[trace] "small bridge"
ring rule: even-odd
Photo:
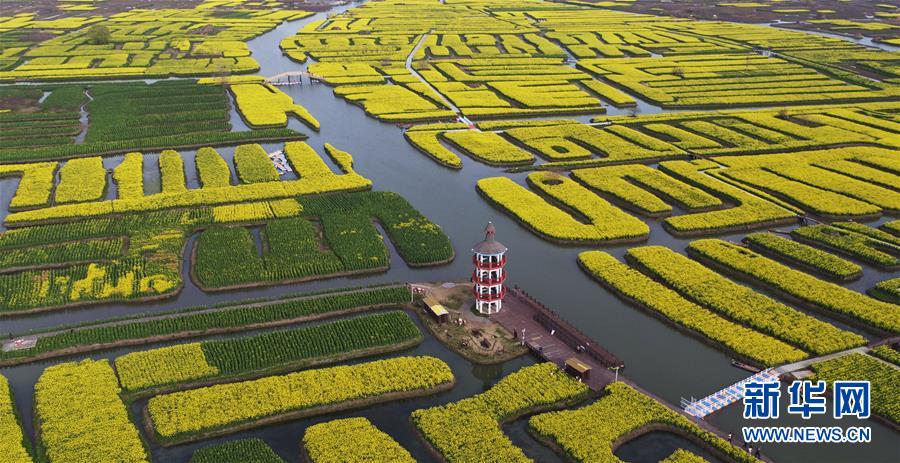
[[[813,358],[764,370],[700,400],[690,399],[681,399],[681,406],[689,414],[698,418],[702,418],[744,398],[744,384],[748,382],[759,382],[778,381],[782,375],[791,375],[798,378],[805,376],[804,372],[810,368],[813,364],[855,353],[864,354],[872,348],[885,344],[889,345],[900,342],[900,335],[872,342],[866,346],[858,347]]]
[[[697,418],[702,418],[730,405],[744,398],[744,385],[749,382],[764,382],[779,381],[779,376],[777,372],[770,369],[766,369],[702,399],[698,400],[694,400],[682,399],[682,407],[688,414]]]
[[[304,71],[287,71],[266,78],[264,82],[276,85],[281,85],[302,84],[302,77],[306,77],[310,79],[311,82],[316,82],[324,80],[322,76]]]

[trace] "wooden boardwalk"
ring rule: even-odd
[[[550,309],[538,302],[517,287],[509,290],[503,301],[503,309],[489,317],[499,323],[510,332],[515,333],[516,339],[521,340],[524,332],[524,342],[535,354],[564,368],[565,361],[570,358],[575,358],[592,368],[585,383],[594,391],[600,391],[608,384],[615,380],[616,374],[609,368],[622,367],[622,362],[593,340],[582,333]]]

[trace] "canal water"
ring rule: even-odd
[[[397,192],[444,229],[453,242],[457,257],[451,264],[433,268],[409,268],[388,244],[392,254],[390,270],[384,274],[208,294],[201,291],[190,281],[185,257],[185,288],[176,298],[149,304],[110,304],[37,316],[0,320],[0,332],[17,332],[133,314],[158,312],[182,307],[208,305],[224,301],[387,282],[413,282],[465,280],[471,272],[469,256],[471,245],[483,239],[483,228],[489,220],[497,226],[497,239],[509,247],[509,283],[522,286],[625,361],[624,375],[669,402],[677,405],[682,397],[702,397],[749,375],[730,366],[729,356],[675,330],[656,319],[623,303],[579,270],[575,256],[588,248],[556,245],[540,239],[485,202],[476,192],[475,182],[482,178],[506,174],[524,185],[525,174],[510,175],[463,157],[464,168],[460,171],[443,168],[407,144],[400,129],[369,117],[358,107],[334,96],[330,86],[306,84],[281,88],[322,122],[321,132],[313,132],[294,119],[288,126],[309,134],[308,143],[321,152],[326,141],[354,155],[356,171],[374,181],[374,189]],[[432,461],[408,419],[412,410],[461,399],[484,390],[503,376],[535,361],[529,355],[495,367],[471,364],[427,335],[424,343],[415,349],[390,355],[433,355],[449,363],[458,381],[453,390],[431,397],[410,400],[315,418],[304,419],[171,448],[152,447],[154,461],[185,463],[196,448],[241,437],[261,437],[289,462],[298,461],[298,446],[306,426],[340,417],[365,416],[409,449],[419,461]],[[809,462],[892,462],[900,460],[900,435],[875,421],[865,422],[873,428],[871,445],[767,445],[762,453],[778,461]],[[308,23],[348,8],[344,6],[284,25],[248,43],[260,65],[263,76],[306,67],[283,56],[277,44]],[[10,381],[29,436],[34,437],[32,422],[33,386],[43,369],[66,359],[0,369]],[[619,458],[635,463],[654,463],[682,444],[667,433],[654,433],[620,449]],[[731,407],[708,419],[717,426],[738,436],[743,425],[849,425],[825,417],[799,422],[788,418],[762,423],[745,423],[740,417],[739,407]],[[524,419],[505,424],[504,431],[536,461],[556,462],[561,459],[529,436]],[[676,239],[664,231],[658,221],[650,220],[651,234],[648,244],[664,245],[683,253],[688,240]],[[863,279],[850,286],[861,291],[892,275],[866,267]],[[0,179],[0,220],[4,216],[17,182]],[[158,191],[159,175],[150,159],[145,161],[146,191]],[[194,151],[184,151],[189,187],[197,187],[196,172],[192,171]],[[156,345],[102,352],[91,358],[112,358]],[[614,246],[601,249],[621,258],[629,246]],[[247,129],[236,113],[231,117],[236,130]],[[234,153],[230,147],[218,149],[228,160]],[[139,401],[131,406],[136,416],[146,401]],[[266,151],[281,149],[281,144],[265,144]],[[741,234],[731,234],[721,238],[739,241]],[[189,255],[195,239],[190,238],[185,256]],[[106,165],[114,165],[120,156],[109,159]]]

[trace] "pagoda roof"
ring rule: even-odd
[[[506,252],[507,248],[502,244],[495,240],[494,236],[496,231],[495,228],[491,222],[489,222],[485,230],[486,235],[484,240],[478,243],[472,248],[473,252],[480,254],[500,254]]]

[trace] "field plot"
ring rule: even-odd
[[[0,81],[29,80],[67,80],[125,78],[164,78],[172,76],[196,76],[254,72],[260,69],[244,42],[273,28],[283,21],[308,17],[310,12],[291,10],[233,10],[226,16],[220,15],[210,8],[199,7],[194,9],[134,9],[108,17],[98,16],[66,18],[48,21],[37,19],[34,14],[0,18],[0,30],[9,28],[52,34],[52,38],[30,47],[19,47],[9,56],[16,59],[16,65],[0,71]],[[106,33],[97,33],[97,28],[102,28]]]
[[[860,266],[847,261],[842,258],[799,242],[793,241],[771,233],[754,233],[746,236],[743,241],[752,249],[777,258],[791,262],[797,265],[823,275],[839,280],[848,280],[858,278],[863,270]]]
[[[183,286],[181,263],[187,237],[200,229],[192,273],[201,285],[210,289],[327,277],[359,271],[375,271],[387,269],[387,251],[372,220],[376,218],[409,265],[430,265],[447,262],[453,257],[452,247],[440,228],[412,208],[401,196],[385,192],[318,197],[308,195],[368,189],[372,183],[354,172],[350,155],[330,147],[326,150],[345,171],[341,174],[334,173],[311,147],[298,141],[286,144],[285,153],[300,178],[296,180],[256,177],[249,183],[213,182],[217,154],[209,150],[200,171],[205,185],[198,189],[186,189],[182,157],[172,150],[160,156],[163,192],[151,195],[142,195],[142,160],[139,155],[127,157],[112,171],[122,197],[94,202],[107,180],[99,158],[84,158],[64,164],[53,204],[42,200],[54,184],[33,164],[13,168],[10,173],[41,177],[41,181],[23,182],[15,203],[33,204],[32,208],[7,216],[7,225],[20,227],[0,235],[0,247],[7,270],[0,277],[3,288],[2,314],[116,300],[130,301],[171,296]],[[237,155],[237,170],[247,182],[251,166],[273,168],[264,153],[252,164]],[[264,227],[266,245],[262,255],[258,255],[247,226]],[[81,173],[81,181],[67,179],[66,169],[84,163],[94,166]],[[257,145],[244,145],[248,152],[262,153]],[[37,187],[42,189],[41,200],[31,200]],[[350,228],[357,231],[353,236],[343,235]],[[64,187],[71,182],[71,193]]]
[[[0,138],[0,152],[20,151],[25,148],[50,146],[60,149],[65,145],[73,142],[75,138],[82,130],[79,111],[80,105],[87,100],[82,88],[74,87],[59,87],[52,89],[49,96],[40,103],[43,93],[41,89],[34,87],[14,86],[12,87],[0,87],[0,109],[8,110],[0,113],[0,124],[3,128]]]
[[[303,437],[303,448],[313,463],[414,463],[415,461],[409,453],[388,435],[379,430],[365,418],[348,418],[320,424],[308,428]]]
[[[600,251],[588,251],[579,255],[579,262],[585,271],[625,300],[689,332],[754,363],[771,366],[849,349],[867,343],[862,336],[839,328],[730,280],[725,275],[768,291],[804,308],[821,313],[835,320],[848,322],[870,330],[894,333],[900,331],[900,313],[897,306],[877,300],[786,266],[736,244],[709,239],[691,242],[687,253],[701,263],[661,246],[631,248],[625,255],[631,267]],[[794,264],[804,258],[811,268],[816,264],[829,269],[837,262],[844,266],[850,264],[831,254],[787,240],[773,245],[756,234],[748,237],[749,243],[764,243],[777,250],[776,258]],[[790,242],[803,247],[791,247]]]
[[[199,85],[194,81],[164,81],[149,85],[139,82],[129,83],[79,85],[71,84],[42,87],[51,93],[39,104],[40,87],[18,85],[0,89],[0,108],[10,108],[9,112],[0,112],[0,123],[4,128],[0,141],[0,163],[66,158],[89,155],[123,153],[134,150],[157,150],[165,148],[193,147],[291,139],[305,139],[306,135],[290,129],[270,128],[233,133],[229,117],[228,99],[223,88],[212,85]],[[26,95],[26,100],[7,98],[14,91]],[[81,117],[80,108],[86,117]]]
[[[576,403],[588,396],[589,388],[564,374],[553,363],[543,363],[524,368],[505,377],[486,392],[464,400],[432,408],[414,411],[412,420],[430,445],[450,463],[461,463],[473,461],[498,462],[527,462],[532,461],[503,434],[499,424],[529,413]],[[477,434],[464,431],[476,427],[481,431]]]
[[[274,327],[382,308],[396,307],[410,302],[410,291],[404,286],[386,286],[315,295],[289,295],[285,297],[263,300],[230,302],[212,307],[191,307],[166,313],[157,318],[148,318],[139,314],[121,318],[117,323],[106,324],[102,321],[59,331],[36,334],[37,339],[34,347],[3,352],[0,356],[4,365],[15,364],[78,353],[96,351],[118,346],[142,344],[158,339],[174,340],[216,334],[247,331],[259,327]]]
[[[829,382],[840,381],[866,380],[871,382],[872,392],[872,412],[896,424],[900,424],[900,393],[897,389],[900,384],[900,371],[889,363],[867,355],[859,354],[852,354],[814,364],[812,368],[818,380],[823,380]]]
[[[0,312],[0,455],[14,463],[151,463],[413,462],[652,461],[670,463],[789,461],[798,454],[774,443],[754,457],[731,415],[698,421],[675,398],[722,388],[756,368],[826,380],[871,380],[874,415],[897,427],[900,317],[900,58],[894,46],[900,9],[871,0],[720,2],[599,0],[316,0],[35,0],[0,4],[0,200]],[[455,255],[489,219],[509,251],[509,266],[487,278],[554,304],[524,329],[474,314],[470,260]],[[578,352],[619,351],[630,366],[599,367],[580,379],[554,364],[561,343]],[[870,422],[877,442],[852,448],[850,458],[880,462],[894,430]],[[837,446],[802,449],[810,460],[841,460]],[[444,318],[424,296],[446,305]],[[515,356],[523,351],[525,338],[536,356]],[[862,35],[842,38],[809,30]]]
[[[35,387],[36,423],[40,430],[42,457],[52,461],[103,461],[108,459],[131,462],[150,462],[146,447],[136,427],[131,421],[125,404],[119,397],[120,388],[115,374],[107,361],[95,361],[89,359],[76,363],[65,363],[47,368],[39,379]]]
[[[709,2],[701,0],[686,0],[675,2],[663,0],[645,0],[638,2],[623,0],[615,1],[593,1],[593,3],[618,10],[704,19],[715,19],[743,23],[764,23],[775,22],[778,26],[806,30],[812,29],[850,35],[862,34],[884,40],[896,34],[895,25],[890,21],[897,18],[896,6],[879,0],[856,0],[851,2],[842,0],[818,0],[814,4],[801,0],[773,0]]]
[[[616,444],[625,436],[635,437],[633,432],[643,430],[665,430],[696,437],[718,452],[737,462],[752,462],[757,460],[742,449],[714,434],[701,428],[684,416],[678,414],[623,382],[615,382],[606,387],[604,396],[599,400],[583,408],[539,414],[529,419],[529,425],[539,438],[559,446],[570,459],[581,462],[596,461],[615,461]]]
[[[335,93],[363,106],[369,115],[390,121],[416,121],[446,119],[459,115],[474,119],[572,113],[603,113],[606,106],[636,106],[634,95],[665,107],[712,107],[759,106],[789,103],[826,103],[896,99],[900,92],[892,79],[897,78],[894,55],[829,38],[749,25],[726,25],[724,41],[716,33],[723,24],[641,15],[533,1],[499,7],[489,2],[448,3],[387,1],[367,4],[308,26],[281,43],[282,50],[298,62],[314,59],[308,70],[335,87]],[[852,63],[866,66],[882,79],[862,79],[844,67],[851,56],[862,57]],[[797,35],[814,42],[814,46],[800,47]],[[831,49],[833,56],[824,61],[817,56]]]
[[[280,457],[262,440],[257,438],[230,441],[223,444],[208,446],[196,451],[191,458],[190,463],[241,463],[245,462],[264,463],[284,463],[284,460]]]
[[[583,269],[605,286],[611,289],[624,299],[655,314],[659,315],[684,328],[724,347],[742,357],[764,365],[770,365],[799,360],[807,356],[804,352],[764,333],[755,331],[688,300],[679,294],[638,271],[627,266],[608,254],[598,251],[590,251],[579,254],[579,262]]]
[[[868,294],[873,297],[889,303],[900,304],[900,278],[892,278],[894,279],[885,280],[878,283],[867,291]]]
[[[788,297],[794,298],[814,310],[870,328],[880,329],[890,333],[900,332],[900,307],[878,301],[838,285],[818,279],[801,271],[795,270],[734,244],[715,239],[696,240],[689,245],[688,252],[694,257],[739,278],[748,280],[752,284]]]
[[[478,122],[476,130],[463,130],[463,124],[426,124],[415,126],[406,132],[407,139],[418,149],[448,167],[460,168],[459,156],[451,148],[478,161],[493,165],[533,164],[545,169],[572,168],[611,164],[644,163],[695,157],[780,153],[856,145],[895,150],[900,146],[900,127],[892,114],[898,109],[897,103],[871,103],[855,105],[812,106],[807,108],[786,108],[775,110],[738,110],[707,112],[687,112],[593,118],[593,123],[581,123],[570,120],[515,120]],[[828,164],[820,167],[890,187],[891,176],[865,166],[844,163],[839,155],[819,161]],[[791,158],[784,156],[764,159]],[[890,156],[885,151],[881,157]]]
[[[399,350],[422,340],[421,335],[409,317],[401,312],[395,311],[341,320],[325,324],[297,328],[254,336],[171,346],[128,354],[116,359],[115,365],[124,389],[131,392],[168,386],[177,386],[200,380],[240,377],[260,372],[295,369],[302,366],[330,363],[371,354]]]
[[[29,450],[30,446],[28,441],[22,431],[9,386],[6,378],[0,375],[0,430],[2,430],[0,441],[0,447],[4,450],[5,454],[4,458],[11,463],[28,463],[32,462],[31,456]]]
[[[867,47],[837,38],[764,26],[718,22],[693,21],[680,23],[675,26],[667,25],[661,27],[707,39],[714,37],[727,43],[739,44],[833,76],[841,80],[875,90],[881,90],[894,95],[900,74],[895,53]]]
[[[878,147],[849,147],[845,148],[764,155],[718,157],[693,161],[662,161],[657,168],[634,164],[573,169],[569,178],[556,173],[537,172],[528,175],[528,183],[538,194],[533,193],[506,177],[480,179],[477,188],[486,200],[507,212],[539,235],[556,241],[607,243],[645,239],[649,229],[641,227],[634,217],[617,206],[647,217],[663,217],[664,229],[677,236],[692,236],[754,229],[796,222],[800,215],[810,215],[828,220],[843,219],[871,220],[885,214],[896,215],[900,206],[899,171],[892,150]],[[887,232],[852,223],[833,230],[828,236],[815,238],[811,236],[819,228],[809,227],[797,230],[795,234],[820,241],[851,255],[887,269],[897,268],[898,239]],[[673,215],[673,205],[682,208],[683,214]],[[861,249],[867,246],[875,248],[868,251]]]
[[[765,105],[775,101],[780,103],[826,103],[895,98],[900,94],[898,87],[890,86],[855,84],[831,77],[812,68],[774,57],[740,54],[706,54],[697,56],[662,58],[585,59],[578,62],[586,69],[664,107],[680,108],[755,105]]]
[[[866,344],[866,339],[857,334],[843,330],[732,281],[715,271],[723,268],[723,274],[769,286],[766,275],[779,275],[778,289],[807,301],[808,306],[840,320],[854,319],[871,328],[896,332],[900,313],[892,306],[786,267],[739,246],[716,240],[702,240],[691,243],[688,254],[700,257],[710,268],[662,246],[631,248],[626,255],[626,260],[633,268],[600,251],[588,251],[579,255],[579,262],[585,271],[625,300],[686,330],[755,363],[771,366],[857,347]],[[724,251],[713,260],[706,257],[714,252],[709,249],[724,249],[731,254],[725,257]]]
[[[522,224],[544,238],[558,242],[587,244],[644,241],[649,233],[649,227],[572,180],[552,173],[538,172],[528,175],[528,181],[535,193],[504,177],[481,179],[477,185],[479,192],[489,201],[519,220]],[[572,216],[569,210],[588,219],[586,224]],[[564,208],[557,207],[554,203],[561,204]]]
[[[879,230],[866,227],[862,224],[837,222],[833,226],[825,225],[816,225],[798,228],[792,231],[792,235],[795,239],[845,255],[855,260],[887,270],[900,269],[900,245],[897,238]],[[878,232],[883,235],[874,237],[865,232],[867,228],[872,232]],[[848,229],[841,226],[843,224],[852,225],[852,229]]]
[[[284,127],[287,123],[287,116],[293,115],[315,130],[319,130],[319,122],[303,107],[294,103],[292,98],[271,85],[248,83],[235,85],[229,87],[234,96],[238,109],[251,127]]]
[[[260,425],[287,417],[326,413],[385,401],[431,394],[452,386],[454,377],[449,367],[441,360],[431,357],[400,357],[355,365],[303,371],[282,376],[272,376],[250,381],[223,384],[153,397],[148,404],[148,411],[155,435],[167,444],[231,432],[236,428]],[[296,394],[301,389],[305,394]]]

